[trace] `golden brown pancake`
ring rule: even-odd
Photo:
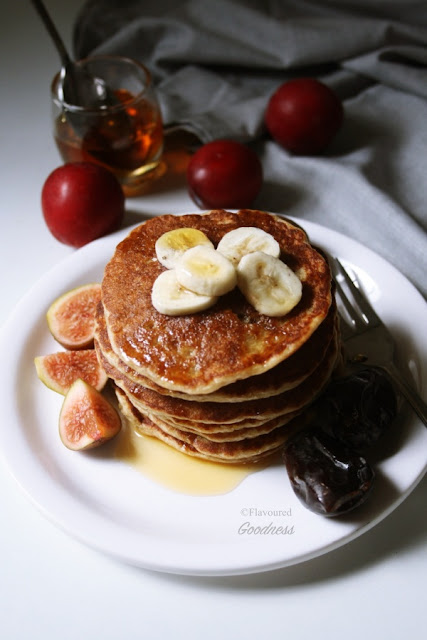
[[[300,428],[300,423],[296,420],[278,428],[267,434],[232,442],[215,442],[194,434],[183,432],[168,433],[149,419],[149,417],[139,412],[129,401],[127,397],[121,390],[117,389],[117,395],[121,411],[129,423],[129,427],[141,432],[146,435],[155,437],[185,454],[202,459],[231,464],[252,463],[262,459],[279,450],[293,433]]]
[[[161,427],[164,431],[173,433],[175,429],[178,430],[191,433],[205,437],[210,440],[218,442],[235,441],[250,438],[269,433],[278,427],[287,424],[301,413],[299,410],[284,417],[279,417],[248,427],[242,427],[238,424],[233,424],[231,429],[225,431],[222,429],[218,430],[214,429],[216,425],[203,423],[189,423],[186,425],[175,424],[154,414],[147,414],[150,420]],[[132,404],[131,400],[128,396],[128,401]]]
[[[268,371],[292,355],[306,342],[327,316],[331,303],[331,280],[329,266],[321,254],[311,246],[304,231],[283,218],[260,211],[242,210],[235,213],[222,210],[216,210],[208,213],[179,216],[166,215],[153,218],[138,226],[117,247],[114,255],[106,267],[102,287],[102,298],[108,335],[112,349],[126,365],[139,374],[148,378],[161,387],[197,395],[209,393],[240,380]],[[302,282],[302,298],[298,305],[286,316],[275,318],[259,314],[245,299],[238,289],[221,297],[215,305],[206,311],[179,317],[166,316],[156,311],[151,302],[152,285],[164,268],[156,259],[155,242],[166,231],[183,227],[194,227],[204,232],[216,246],[225,233],[242,226],[256,226],[273,235],[280,244],[283,261],[295,272]]]
[[[112,372],[116,369],[130,381],[157,392],[191,401],[204,402],[212,401],[217,402],[234,402],[243,400],[263,398],[282,393],[295,387],[311,374],[324,356],[334,334],[336,319],[336,305],[334,299],[326,318],[307,341],[290,357],[264,373],[229,384],[214,392],[202,395],[188,394],[183,392],[165,389],[126,365],[112,349],[108,336],[102,304],[98,305],[97,314],[97,328],[95,344],[104,361],[104,367]]]
[[[325,355],[312,374],[307,377],[300,385],[286,392],[266,398],[230,403],[204,402],[200,403],[164,395],[129,381],[126,377],[118,371],[113,369],[101,359],[101,363],[107,373],[126,394],[138,410],[145,413],[172,417],[177,420],[183,419],[195,423],[210,423],[224,425],[239,423],[246,418],[258,418],[263,421],[269,420],[298,410],[310,403],[328,381],[336,364],[338,350],[337,339],[329,346]]]
[[[228,463],[254,462],[277,451],[303,423],[306,410],[329,381],[339,358],[339,331],[336,306],[332,295],[329,265],[321,253],[311,246],[304,231],[287,220],[265,212],[246,210],[235,212],[217,210],[210,213],[155,217],[137,227],[118,246],[106,268],[102,285],[102,300],[97,311],[95,345],[99,361],[114,384],[121,409],[131,428],[158,438],[178,450],[200,458]],[[273,235],[280,244],[282,260],[296,273],[302,283],[302,299],[291,312],[279,318],[260,315],[245,299],[238,289],[221,297],[215,305],[203,312],[174,317],[161,314],[151,304],[152,285],[164,268],[156,258],[155,243],[164,232],[183,227],[194,227],[204,232],[216,246],[225,233],[242,226],[256,226]]]

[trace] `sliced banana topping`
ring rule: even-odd
[[[176,266],[176,276],[179,283],[184,287],[198,294],[210,296],[220,296],[232,290],[237,285],[237,276],[236,271],[232,263],[220,253],[213,248],[205,245],[199,245],[187,250],[181,257]]]
[[[278,258],[280,255],[280,248],[279,244],[272,235],[256,227],[240,227],[225,234],[218,245],[217,250],[232,262],[236,268],[244,255],[258,251],[262,251],[267,254]]]
[[[200,312],[215,304],[217,298],[213,296],[200,295],[182,286],[177,279],[175,270],[169,270],[161,273],[154,282],[151,295],[152,303],[156,310],[163,314],[173,316],[177,316]]]
[[[171,269],[175,267],[178,261],[185,251],[195,246],[201,245],[213,248],[213,244],[203,232],[194,228],[179,228],[167,232],[158,238],[155,245],[156,256],[160,263],[167,268]]]
[[[293,271],[280,260],[280,245],[272,235],[256,227],[240,227],[225,234],[215,249],[213,244],[203,232],[194,228],[180,228],[164,233],[157,241],[155,247],[157,257],[160,263],[168,269],[159,275],[152,288],[152,304],[162,314],[174,316],[196,313],[204,310],[216,303],[218,297],[231,291],[237,284],[248,301],[259,313],[275,317],[285,315],[297,305],[302,295],[302,283]]]
[[[238,265],[237,270],[238,286],[248,301],[259,313],[274,317],[283,316],[298,304],[302,295],[302,285],[300,280],[290,268],[279,259],[263,252],[258,251],[243,256]]]

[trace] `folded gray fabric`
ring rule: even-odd
[[[74,45],[76,57],[105,53],[128,55],[144,62],[153,74],[165,123],[183,128],[196,134],[202,143],[217,138],[232,138],[251,144],[259,154],[264,167],[265,183],[255,205],[262,208],[314,221],[344,233],[364,243],[394,264],[427,296],[427,177],[427,3],[413,0],[360,0],[356,3],[349,0],[189,0],[91,0],[85,4],[75,24]],[[326,153],[316,157],[296,157],[281,149],[266,133],[263,119],[267,102],[274,89],[287,79],[301,75],[319,77],[336,91],[345,104],[345,123]]]

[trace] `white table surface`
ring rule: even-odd
[[[181,637],[189,639],[246,638],[344,638],[354,640],[361,638],[425,638],[425,580],[427,565],[426,524],[426,477],[401,506],[372,530],[342,548],[298,566],[259,575],[224,578],[190,578],[150,572],[122,564],[82,545],[54,526],[28,500],[9,473],[3,460],[0,464],[1,545],[0,550],[0,636],[6,640],[41,638],[47,640]],[[44,273],[74,250],[54,240],[45,226],[40,209],[40,193],[43,182],[60,161],[50,133],[48,89],[50,80],[59,65],[57,56],[29,2],[19,0],[9,5],[2,18],[0,43],[1,87],[1,127],[0,272],[1,276],[0,325],[4,323],[16,303]],[[128,201],[127,222],[135,222],[139,213],[195,210],[183,187]],[[82,1],[64,0],[60,2],[47,2],[66,41],[70,41],[71,24]]]

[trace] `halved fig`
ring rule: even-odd
[[[38,377],[50,389],[64,395],[68,392],[72,384],[78,379],[82,379],[99,391],[103,389],[108,379],[107,375],[98,360],[96,353],[94,349],[86,349],[84,350],[59,352],[41,356],[37,356],[34,361]]]
[[[121,420],[119,414],[110,402],[97,390],[79,378],[72,385],[65,398],[61,409],[59,421],[59,431],[62,442],[69,449],[77,451],[96,447],[112,439],[121,430]]]
[[[57,342],[67,349],[74,350],[90,348],[93,344],[95,323],[95,313],[97,305],[101,299],[101,285],[97,283],[90,283],[73,289],[63,294],[52,303],[47,312],[47,321],[50,332]]]

